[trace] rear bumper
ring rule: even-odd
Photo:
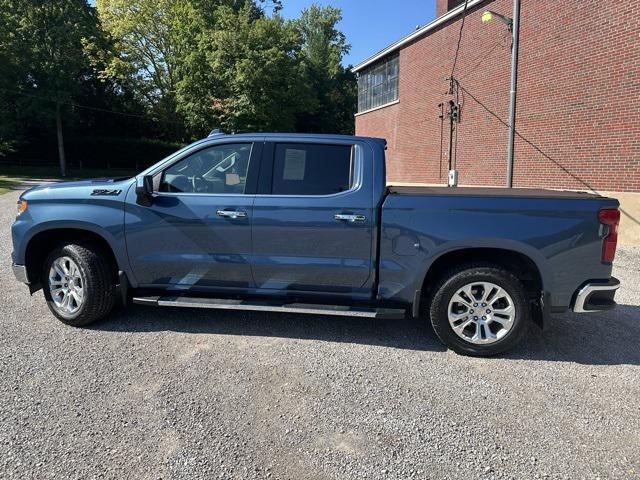
[[[13,264],[12,267],[14,275],[18,281],[19,281],[23,283],[28,284],[30,283],[28,277],[27,270],[26,266]]]
[[[616,291],[620,286],[619,280],[612,276],[608,281],[597,282],[590,282],[584,285],[576,292],[573,307],[573,311],[577,313],[583,313],[606,310],[613,308],[616,304],[614,299]]]

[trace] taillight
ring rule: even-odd
[[[600,223],[608,227],[608,231],[603,240],[602,257],[602,262],[611,263],[613,262],[617,245],[618,233],[618,227],[620,219],[620,213],[618,209],[601,209],[598,214],[598,219]]]

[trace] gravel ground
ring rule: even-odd
[[[86,330],[61,325],[48,311],[40,291],[30,298],[24,286],[14,281],[10,268],[10,225],[18,192],[0,195],[0,279],[3,285],[0,317],[0,478],[281,478],[286,479],[417,478],[640,478],[640,248],[620,248],[614,272],[622,281],[617,310],[601,314],[559,316],[553,330],[543,334],[534,328],[519,349],[499,359],[464,358],[442,348],[431,330],[416,321],[377,321],[347,318],[131,307]]]

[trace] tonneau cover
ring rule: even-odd
[[[389,194],[404,195],[445,196],[493,197],[543,198],[575,199],[598,198],[604,198],[594,193],[567,191],[561,191],[541,189],[517,188],[475,187],[459,187],[451,188],[443,186],[398,186],[390,185],[386,188]]]

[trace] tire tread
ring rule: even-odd
[[[448,270],[441,275],[432,290],[432,294],[429,298],[426,310],[434,331],[441,342],[459,354],[474,356],[489,356],[496,355],[512,348],[521,341],[526,333],[529,320],[529,315],[524,286],[517,276],[507,269],[498,265],[486,262],[473,262],[459,265]],[[447,319],[442,319],[439,311],[444,301],[448,304],[447,285],[451,282],[466,278],[470,283],[479,276],[489,274],[504,278],[517,293],[518,299],[513,299],[521,304],[519,309],[521,318],[514,327],[516,331],[510,333],[504,342],[482,346],[465,342],[452,332]]]
[[[74,326],[85,326],[108,315],[115,305],[116,295],[116,283],[111,265],[106,254],[100,246],[87,242],[75,241],[68,243],[62,244],[51,252],[45,262],[43,273],[43,289],[50,309],[54,315],[64,323]],[[71,256],[85,273],[88,281],[85,282],[85,302],[77,315],[71,318],[63,316],[57,312],[52,303],[46,280],[51,262],[61,255]]]

